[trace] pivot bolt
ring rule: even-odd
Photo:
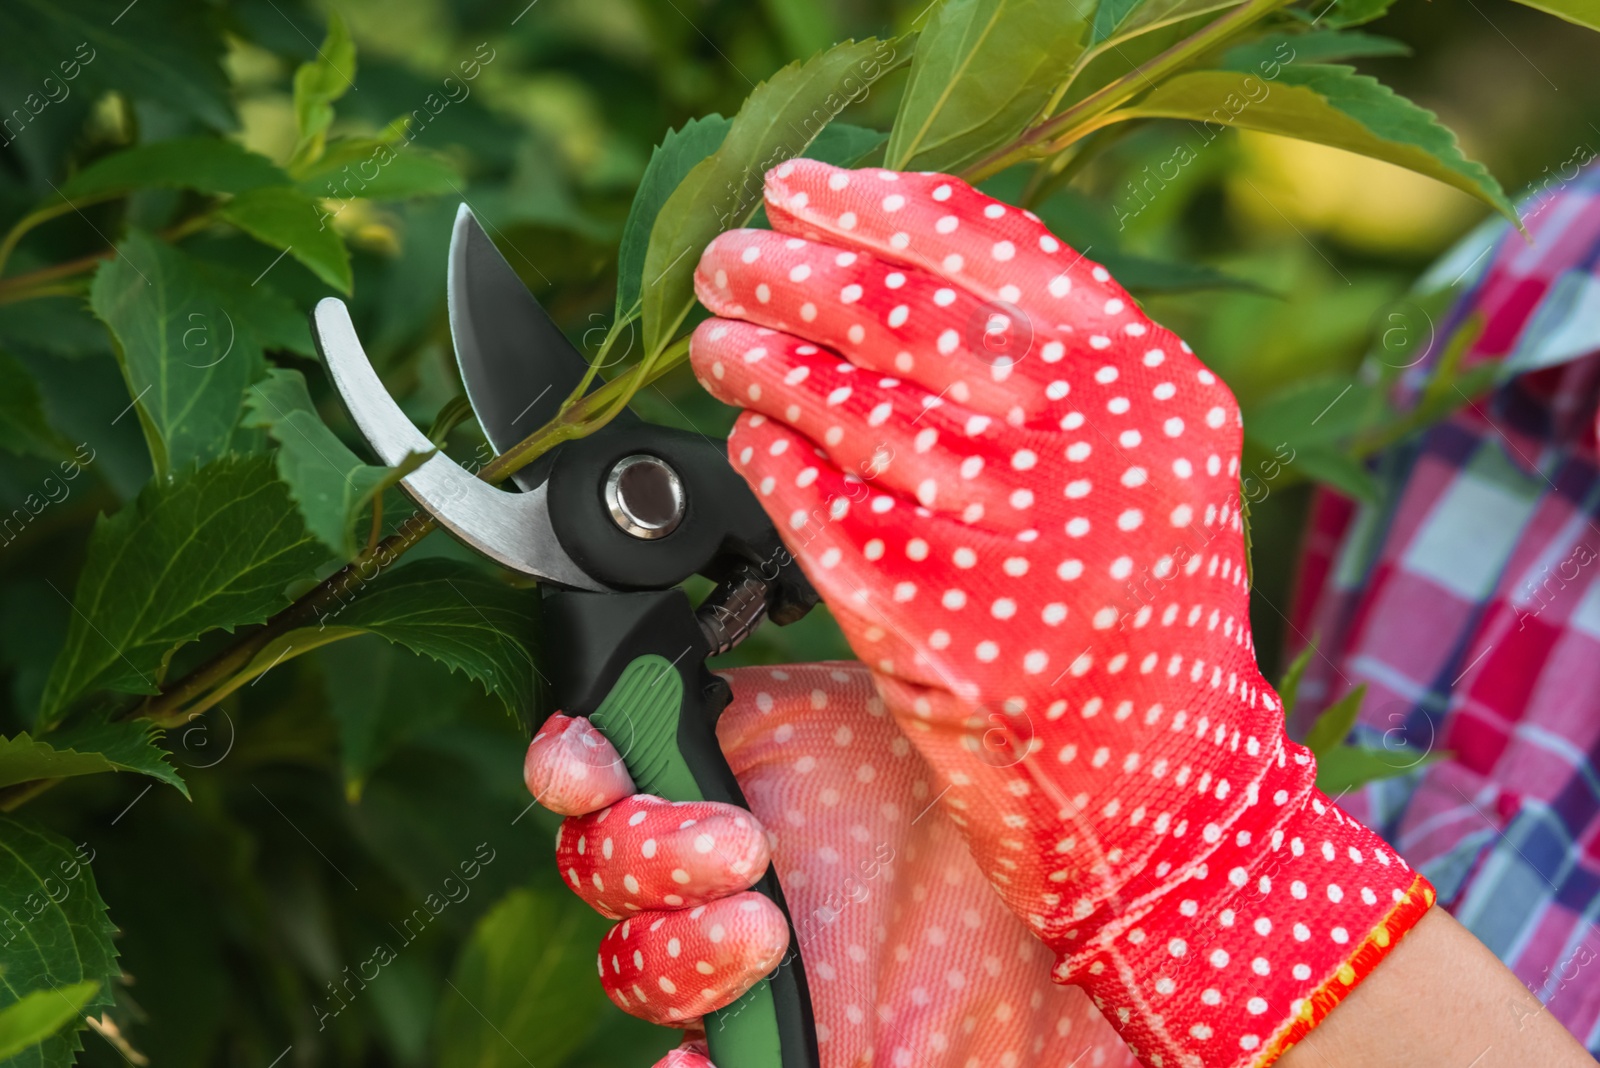
[[[644,454],[634,454],[619,460],[608,473],[604,489],[605,502],[613,520],[622,530],[637,538],[651,540],[663,538],[677,528],[685,513],[685,497],[681,480],[669,465],[657,457]]]

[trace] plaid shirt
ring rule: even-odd
[[[1509,378],[1497,391],[1377,461],[1381,504],[1360,506],[1323,490],[1315,500],[1291,622],[1302,643],[1315,636],[1318,647],[1301,688],[1301,710],[1318,710],[1362,682],[1369,687],[1357,733],[1369,744],[1401,741],[1444,757],[1342,798],[1344,807],[1385,835],[1438,889],[1441,903],[1495,952],[1591,1052],[1600,1052],[1600,639],[1600,469],[1596,449],[1596,410],[1600,395],[1600,169],[1592,169],[1522,205],[1533,244],[1503,225],[1485,225],[1430,271],[1418,288],[1466,287],[1438,329],[1441,338],[1482,325],[1462,364],[1499,359]],[[1429,370],[1425,360],[1402,385],[1414,391]]]

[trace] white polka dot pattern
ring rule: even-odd
[[[937,1068],[1030,1063],[1132,1068],[1128,1049],[1080,990],[1050,982],[1047,951],[994,894],[947,814],[936,805],[935,776],[888,713],[863,665],[854,662],[729,671],[734,700],[718,722],[719,740],[754,814],[710,804],[670,804],[636,795],[609,742],[562,741],[592,731],[584,719],[552,716],[529,751],[528,780],[536,795],[557,781],[582,802],[560,830],[557,853],[564,874],[585,899],[628,917],[604,941],[597,961],[601,984],[624,1010],[653,1022],[694,1027],[698,1015],[730,1003],[781,956],[790,941],[775,911],[744,911],[742,890],[766,868],[736,878],[715,869],[760,857],[734,820],[742,817],[765,840],[789,903],[808,975],[823,1068],[847,1068],[871,1062]],[[709,1068],[704,1045],[690,1042],[664,1059],[657,1068]],[[699,835],[715,825],[709,849]]]
[[[1429,890],[1384,844],[1316,793],[1311,756],[1283,736],[1281,707],[1254,665],[1238,498],[1239,410],[1230,392],[1176,337],[1148,319],[1107,273],[1049,234],[1036,218],[943,175],[848,171],[795,159],[767,174],[767,212],[776,230],[724,233],[703,254],[696,290],[715,316],[696,329],[691,355],[699,377],[718,398],[744,408],[728,450],[878,682],[890,710],[941,779],[941,804],[1006,904],[1058,954],[1056,977],[1084,987],[1148,1065],[1265,1064],[1321,1016],[1412,922]],[[1314,891],[1304,900],[1285,887],[1300,881]]]

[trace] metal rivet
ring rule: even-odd
[[[674,470],[658,457],[635,453],[620,460],[609,470],[604,489],[605,503],[614,522],[624,531],[637,538],[652,540],[664,537],[677,528],[685,513],[685,496],[681,481]]]

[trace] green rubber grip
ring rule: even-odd
[[[615,746],[639,790],[673,801],[723,800],[731,787],[737,796],[737,786],[719,747],[709,718],[687,715],[684,680],[674,664],[661,655],[646,654],[629,661],[589,721]],[[809,1013],[802,976],[790,975],[774,991],[774,977],[763,978],[732,1004],[704,1018],[710,1058],[717,1068],[815,1068],[815,1052],[783,1043],[780,1019],[784,1013]],[[769,896],[789,915],[771,871],[753,888]],[[794,958],[776,972],[799,964]]]

